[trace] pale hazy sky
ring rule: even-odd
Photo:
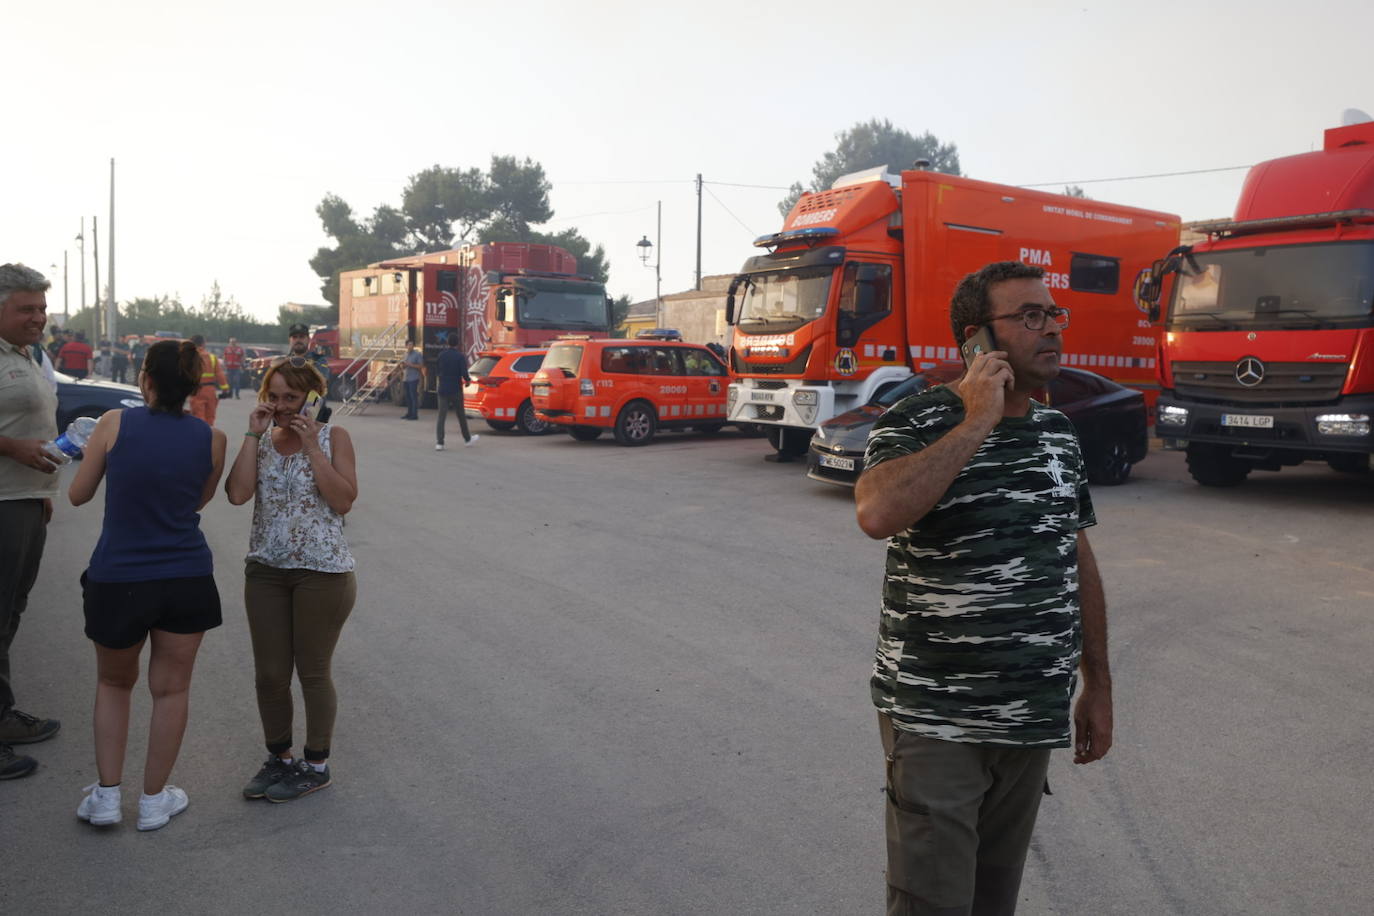
[[[654,234],[655,202],[663,201],[663,292],[691,287],[695,260],[695,173],[711,181],[703,206],[703,274],[732,273],[753,253],[752,238],[780,227],[779,189],[728,186],[804,183],[838,131],[875,116],[958,145],[965,175],[1012,184],[1056,183],[1242,165],[1315,148],[1347,106],[1374,111],[1370,56],[1374,2],[1286,2],[868,2],[582,2],[241,2],[224,6],[140,0],[38,4],[4,0],[3,117],[0,142],[0,262],[20,260],[53,275],[52,311],[60,311],[62,251],[70,251],[73,310],[80,294],[75,237],[82,217],[98,216],[104,281],[109,159],[117,159],[117,297],[175,294],[194,305],[216,280],[252,313],[271,318],[282,301],[323,302],[308,260],[325,239],[313,209],[326,192],[337,193],[365,216],[380,202],[397,203],[408,176],[433,164],[486,167],[493,152],[536,159],[553,182],[554,230],[573,225],[608,250],[611,294],[652,297],[655,277],[636,257],[635,241]],[[1203,219],[1230,215],[1243,170],[1179,177],[1083,184],[1091,197]]]

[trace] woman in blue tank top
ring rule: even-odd
[[[153,704],[138,823],[139,830],[158,829],[188,806],[186,792],[166,782],[178,754],[187,719],[189,688],[195,658],[204,632],[221,624],[220,602],[213,576],[213,558],[199,526],[199,511],[211,499],[223,470],[226,436],[184,411],[184,402],[199,384],[200,359],[193,344],[164,341],[149,347],[138,380],[148,406],[108,412],[101,417],[85,449],[85,457],[68,490],[73,506],[92,500],[103,478],[106,484],[103,530],[82,580],[87,636],[95,643],[98,677],[94,717],[95,751],[99,778],[77,809],[78,817],[94,825],[110,825],[122,820],[120,790],[132,690],[138,680],[141,650],[146,640],[151,643],[148,677]]]

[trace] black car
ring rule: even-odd
[[[93,379],[77,379],[56,371],[58,406],[56,417],[59,432],[63,431],[72,420],[79,416],[98,417],[108,410],[144,406],[145,402],[140,391],[136,386]]]
[[[1048,387],[1048,404],[1069,417],[1079,436],[1090,483],[1115,486],[1126,481],[1132,466],[1145,458],[1148,450],[1147,416],[1143,394],[1094,373],[1064,366]],[[879,393],[870,403],[827,420],[812,437],[808,455],[808,476],[818,481],[853,487],[861,470],[868,436],[879,416],[897,402],[932,385],[956,380],[964,369],[960,363],[948,363],[916,375]]]

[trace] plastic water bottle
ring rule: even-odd
[[[97,424],[95,417],[76,417],[69,425],[65,432],[43,446],[45,454],[60,465],[64,465],[76,458],[82,457],[83,450]]]

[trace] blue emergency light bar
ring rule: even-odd
[[[832,227],[806,227],[808,228],[795,229],[758,237],[753,243],[755,247],[773,247],[783,244],[794,242],[816,242],[838,235],[839,229]]]

